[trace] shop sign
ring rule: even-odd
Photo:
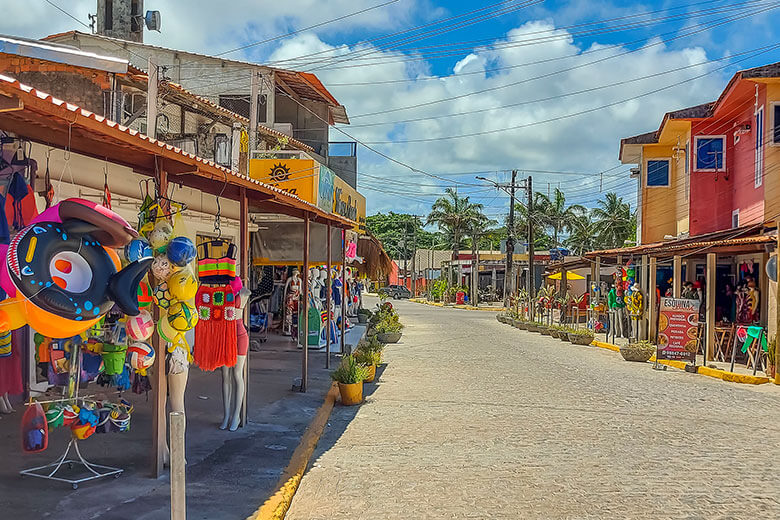
[[[323,165],[320,165],[319,170],[318,195],[317,205],[320,209],[329,213],[333,210],[334,191],[334,181],[335,175],[333,171]]]
[[[361,233],[366,233],[366,202],[365,197],[360,194],[340,177],[334,175],[334,191],[332,212],[355,222],[356,222],[355,230]]]
[[[660,305],[658,321],[658,359],[677,360],[688,360],[694,363],[697,347],[699,300],[691,299],[669,298],[663,297],[660,301]]]
[[[300,159],[250,159],[249,164],[249,174],[251,178],[276,187],[313,204],[317,203],[317,193],[319,177],[319,166],[314,160]]]

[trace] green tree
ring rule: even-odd
[[[433,204],[426,221],[427,225],[436,224],[448,239],[452,250],[452,259],[457,259],[457,253],[461,247],[473,220],[482,212],[483,204],[471,203],[468,196],[460,197],[454,188],[445,188],[446,195],[437,199]]]
[[[405,259],[410,259],[415,249],[429,248],[433,245],[439,245],[436,249],[444,248],[445,237],[440,233],[433,233],[424,229],[421,218],[414,215],[390,212],[367,216],[366,223],[368,230],[381,241],[385,249],[392,258]],[[406,244],[403,243],[406,238]]]
[[[584,214],[572,221],[568,237],[564,241],[565,246],[570,249],[573,254],[580,255],[586,252],[594,250],[599,248],[596,227],[589,214]]]
[[[584,206],[577,204],[567,206],[564,193],[560,189],[556,188],[551,198],[543,194],[537,193],[538,202],[535,201],[535,209],[538,208],[539,218],[544,225],[552,230],[552,241],[554,246],[557,247],[561,245],[559,238],[564,231],[570,231],[577,220],[584,215],[587,214],[587,210]]]
[[[544,197],[542,193],[536,192],[534,198],[534,204],[531,218],[533,222],[534,242],[534,247],[539,250],[549,249],[552,245],[552,239],[546,230],[546,225],[543,216],[542,210]],[[526,244],[528,235],[528,222],[529,218],[527,205],[522,203],[515,204],[515,218],[514,235],[516,244]],[[507,218],[507,228],[508,226],[508,216]]]
[[[609,191],[605,197],[597,202],[597,207],[592,210],[591,214],[594,224],[594,230],[598,238],[597,247],[602,249],[623,247],[626,241],[634,241],[636,234],[636,214],[631,211],[630,205],[615,193]]]

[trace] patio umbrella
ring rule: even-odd
[[[582,280],[586,278],[573,272],[568,272],[567,270],[566,277],[567,281],[576,280]],[[548,277],[549,279],[560,280],[562,275],[560,271],[549,276]]]

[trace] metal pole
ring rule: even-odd
[[[303,299],[302,312],[299,319],[299,330],[302,330],[303,335],[302,356],[302,366],[300,392],[306,392],[307,388],[308,368],[308,331],[309,295],[309,243],[310,223],[308,214],[305,213],[303,227],[303,250],[302,295]],[[301,329],[301,320],[303,323]]]
[[[408,221],[404,225],[403,251],[404,257],[404,281],[403,283],[404,287],[407,287],[409,275],[408,277],[408,254],[407,243]]]
[[[776,322],[777,326],[775,331],[776,337],[780,336],[780,304],[777,303],[780,302],[780,280],[777,281],[779,282],[775,284],[775,300]],[[778,370],[778,359],[780,359],[780,341],[776,341],[775,349],[776,347],[775,365],[776,373],[773,383],[780,386],[780,370]],[[777,237],[777,244],[778,246],[776,255],[780,261],[780,231]],[[780,230],[780,221],[777,221],[777,229]],[[778,271],[780,271],[780,267],[778,267]],[[733,370],[733,362],[732,364],[732,372]]]
[[[326,267],[327,271],[326,285],[326,369],[330,369],[331,347],[332,336],[331,338],[332,318],[331,306],[332,298],[332,229],[329,222],[327,225],[327,263]]]
[[[533,198],[532,177],[529,176],[526,182],[527,202],[527,218],[528,252],[528,263],[529,269],[527,278],[529,306],[529,311],[530,319],[534,320],[534,307],[533,303],[535,299],[534,255],[534,235],[532,218],[533,212]]]
[[[153,57],[148,57],[148,69],[147,76],[148,80],[147,89],[147,129],[146,134],[152,138],[156,138],[156,121],[158,112],[157,105],[159,74],[159,69]]]
[[[416,221],[413,230],[412,237],[413,242],[412,247],[412,288],[411,292],[413,297],[417,296],[416,288],[417,290],[417,276],[416,253]]]
[[[171,504],[171,520],[186,520],[186,515],[185,444],[185,425],[186,421],[184,412],[169,412],[170,430],[170,482]]]
[[[512,275],[513,271],[514,243],[514,232],[515,220],[514,216],[515,206],[515,194],[517,170],[513,170],[512,173],[510,188],[510,204],[506,248],[507,252],[504,282],[504,303],[505,307],[509,307],[509,298],[514,292],[514,280]]]
[[[257,149],[258,108],[258,101],[260,86],[260,72],[257,70],[252,70],[251,74],[250,109],[249,151]]]
[[[241,248],[240,257],[240,273],[242,281],[245,287],[250,288],[249,270],[251,243],[248,225],[249,218],[248,199],[246,188],[242,187],[240,190],[240,241]],[[250,354],[247,351],[247,360],[243,365],[244,393],[242,401],[241,414],[241,427],[246,426],[247,422],[247,409],[249,362],[248,362]],[[248,323],[249,305],[245,305],[243,313],[241,318],[249,331]]]

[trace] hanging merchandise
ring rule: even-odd
[[[129,317],[127,320],[125,325],[128,338],[134,341],[144,341],[150,338],[155,330],[154,321],[152,316],[147,310],[142,310],[137,316]]]
[[[41,405],[36,402],[29,406],[22,417],[21,428],[22,448],[24,452],[31,453],[39,452],[45,450],[48,445],[48,425],[45,413]]]
[[[68,199],[46,210],[33,220],[32,224],[15,235],[9,246],[0,246],[0,255],[6,255],[6,262],[0,266],[0,285],[8,297],[0,303],[0,323],[6,331],[16,329],[28,324],[39,333],[52,337],[72,336],[84,332],[101,319],[115,304],[128,315],[138,315],[136,288],[150,266],[151,259],[142,259],[132,263],[123,269],[117,269],[117,257],[107,248],[122,247],[133,238],[134,232],[122,218],[106,208],[82,199]]]
[[[133,262],[145,258],[153,256],[151,246],[147,240],[143,238],[137,238],[130,241],[124,248],[124,255],[128,262]]]

